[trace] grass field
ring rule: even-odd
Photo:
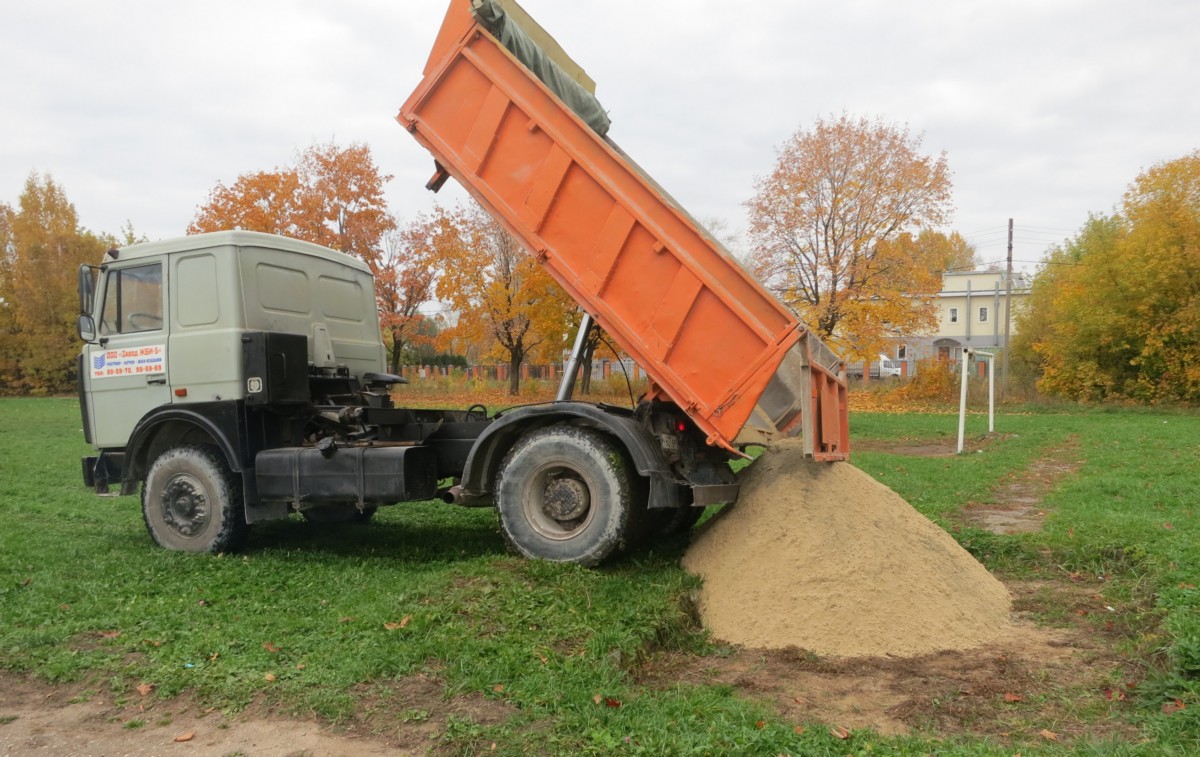
[[[297,518],[255,527],[245,554],[197,557],[162,551],[146,536],[136,497],[98,497],[82,487],[78,459],[85,453],[76,402],[63,399],[0,399],[0,668],[133,706],[153,686],[152,698],[193,697],[200,705],[235,713],[249,706],[386,734],[420,726],[428,749],[455,754],[568,754],[965,754],[1196,754],[1200,743],[1200,416],[1127,410],[1001,414],[996,438],[983,440],[984,419],[970,418],[971,453],[958,457],[907,454],[906,446],[949,444],[956,428],[953,415],[856,413],[851,419],[856,463],[946,528],[1004,581],[1040,588],[1018,604],[1039,624],[1099,639],[1107,665],[1105,687],[1031,679],[1027,694],[975,698],[971,718],[947,719],[946,698],[932,697],[907,720],[911,732],[897,736],[794,717],[755,687],[718,673],[747,653],[710,640],[697,626],[692,598],[698,582],[678,567],[687,539],[666,543],[600,570],[522,561],[506,554],[492,513],[429,502],[383,509],[368,526],[315,527]],[[1003,537],[973,525],[968,513],[1017,480],[1038,484],[1042,530]],[[1058,600],[1081,586],[1099,612],[1074,611]],[[1064,462],[1050,474],[1035,465],[1046,458]],[[837,666],[806,655],[804,665]]]

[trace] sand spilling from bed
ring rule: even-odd
[[[715,638],[749,647],[778,648],[793,646],[832,656],[914,656],[942,650],[972,648],[997,638],[1010,624],[1011,600],[1007,589],[953,539],[887,487],[848,463],[822,464],[805,460],[799,442],[789,441],[774,445],[742,473],[739,501],[701,528],[684,558],[684,567],[705,580],[699,606],[704,623]]]

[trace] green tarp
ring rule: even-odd
[[[479,21],[490,33],[574,112],[598,134],[604,137],[612,122],[596,97],[581,86],[565,72],[495,0],[472,0],[472,12]]]

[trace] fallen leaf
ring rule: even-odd
[[[137,690],[141,696],[146,696],[153,692],[156,687],[152,684],[143,682],[137,686]]]
[[[620,700],[613,698],[605,698],[605,706],[612,708],[618,708],[622,706],[622,702]]]
[[[1054,732],[1047,729],[1041,729],[1040,734],[1045,740],[1052,741],[1058,741],[1058,735]]]
[[[755,724],[756,728],[761,730],[761,729],[765,728],[766,722],[763,720],[758,720]]]
[[[794,729],[794,733],[798,735],[802,735],[805,731],[805,727],[801,726],[795,726]]]
[[[273,672],[269,672],[264,675],[264,680],[268,682],[272,682],[276,681],[276,676]]]
[[[280,652],[282,648],[275,646],[272,642],[267,642],[263,644],[263,648],[270,653],[274,654]]]
[[[191,731],[178,735],[174,738],[174,742],[179,743],[189,742],[189,741],[193,740],[195,736],[194,732]]]
[[[1004,695],[1004,700],[1010,703],[1021,702],[1024,698],[1020,695],[1010,692],[1006,692]]]
[[[399,626],[400,628],[404,628],[408,625],[411,620],[411,615],[407,615],[400,621]]]
[[[1173,529],[1173,525],[1171,522],[1167,522],[1163,524],[1163,528],[1167,530],[1171,530]]]
[[[384,626],[387,631],[396,630],[401,627],[399,623],[393,622],[385,622]]]
[[[830,726],[828,730],[831,735],[838,739],[845,740],[851,737],[850,731],[843,727],[839,726]]]
[[[1113,701],[1124,701],[1126,698],[1125,692],[1109,688],[1105,690],[1105,695],[1108,700]]]
[[[496,693],[503,693],[505,687],[501,684],[494,685],[492,690]]]
[[[1164,714],[1170,715],[1182,710],[1186,709],[1186,705],[1179,699],[1173,699],[1175,700],[1163,704],[1161,709]]]
[[[598,705],[603,701],[603,697],[599,694],[595,694],[593,698],[593,702]]]

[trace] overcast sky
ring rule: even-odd
[[[742,229],[755,178],[770,172],[778,145],[816,119],[846,112],[908,126],[928,154],[946,153],[954,176],[955,223],[985,260],[1003,259],[1007,218],[1016,219],[1016,260],[1036,261],[1048,245],[1076,232],[1091,212],[1110,212],[1140,170],[1200,148],[1200,2],[1193,0],[966,0],[798,2],[793,0],[523,0],[522,4],[597,81],[597,95],[614,121],[610,136],[698,218],[722,218],[732,230]],[[393,120],[398,108],[417,83],[448,0],[208,0],[202,3],[125,0],[11,0],[0,28],[0,200],[15,204],[30,171],[49,173],[65,190],[86,229],[116,234],[127,221],[152,240],[181,234],[216,182],[232,183],[240,174],[286,165],[313,142],[367,143],[386,174],[390,209],[403,220],[431,207],[435,198],[423,189],[433,161]],[[447,187],[442,203],[465,196]]]

